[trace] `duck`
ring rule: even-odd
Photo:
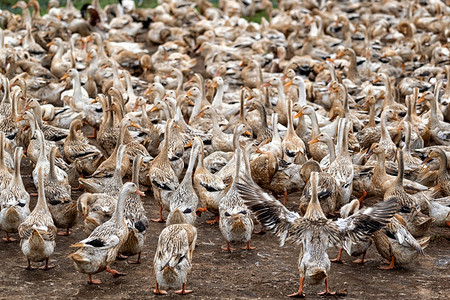
[[[169,195],[170,210],[167,222],[169,224],[173,224],[172,220],[177,215],[183,220],[177,220],[177,223],[184,223],[194,225],[197,216],[196,211],[199,199],[193,185],[193,176],[194,166],[201,147],[201,138],[195,137],[192,143],[192,149],[190,156],[188,167],[185,173],[184,178],[173,193]]]
[[[160,218],[151,221],[158,222],[164,222],[163,215],[162,216],[163,209],[170,210],[168,198],[171,192],[175,191],[179,184],[178,178],[171,165],[168,155],[171,127],[173,123],[173,119],[170,119],[166,124],[164,140],[161,151],[150,164],[149,175],[154,196],[159,206],[159,212]]]
[[[3,190],[8,187],[13,178],[13,176],[8,169],[5,163],[5,135],[3,131],[0,131],[0,188]]]
[[[300,108],[298,112],[293,118],[298,118],[304,115],[310,116],[312,127],[311,136],[310,141],[315,139],[321,132],[315,111],[311,106],[306,105]],[[311,157],[315,160],[320,162],[328,153],[328,148],[326,144],[320,143],[314,143],[309,145],[309,153]]]
[[[124,217],[128,227],[128,236],[124,243],[120,248],[119,253],[126,256],[138,255],[137,260],[131,262],[129,263],[140,264],[141,262],[141,255],[145,241],[148,227],[149,227],[149,222],[144,208],[142,199],[140,195],[131,193],[125,201],[124,208]],[[142,156],[139,153],[135,158],[133,164],[132,182],[139,188],[139,176],[140,170],[143,160]]]
[[[133,192],[145,197],[145,194],[139,190],[135,183],[131,182],[126,182],[120,193],[114,213],[108,221],[99,226],[85,239],[70,246],[74,248],[80,248],[69,256],[72,260],[77,271],[88,275],[88,283],[93,284],[101,284],[101,281],[97,279],[92,279],[92,275],[101,272],[105,270],[110,273],[115,278],[126,275],[111,268],[121,247],[126,240],[128,235],[128,229],[124,215],[124,208],[126,200]]]
[[[217,223],[219,219],[219,209],[220,197],[221,193],[227,187],[222,180],[218,175],[214,174],[209,170],[205,167],[204,159],[205,151],[203,142],[201,142],[198,157],[198,162],[194,173],[193,180],[194,188],[203,207],[197,209],[197,213],[200,217],[202,212],[208,211],[216,215],[215,219],[210,221],[206,221],[206,223],[211,224]]]
[[[386,174],[384,150],[377,143],[372,145],[371,149],[369,151],[369,157],[373,152],[377,157],[377,164],[373,170],[373,174],[368,185],[366,190],[369,195],[379,196],[383,196],[388,188],[393,184],[397,177],[390,175]],[[413,194],[419,192],[428,190],[427,187],[417,182],[405,179],[404,178],[403,185],[406,192]]]
[[[395,157],[396,151],[397,148],[395,144],[392,140],[388,130],[387,128],[387,124],[388,120],[395,119],[393,120],[398,120],[395,113],[393,109],[389,108],[388,108],[382,111],[380,124],[381,126],[381,137],[378,143],[381,148],[384,149],[386,159],[391,160]]]
[[[428,157],[425,161],[433,159],[439,159],[439,166],[437,178],[437,185],[433,187],[433,191],[439,191],[442,197],[446,197],[450,196],[450,177],[447,166],[447,156],[445,152],[441,149],[437,148],[434,148],[429,152]]]
[[[36,129],[36,134],[40,147],[40,153],[34,169],[32,172],[33,181],[36,187],[38,186],[38,171],[41,166],[43,169],[45,178],[47,178],[50,172],[50,163],[46,153],[45,140],[42,131]],[[68,181],[68,177],[67,173],[57,166],[55,166],[56,174],[59,181]]]
[[[250,215],[250,212],[244,204],[239,194],[238,195],[237,185],[239,179],[241,164],[241,149],[237,147],[234,154],[235,164],[235,176],[230,186],[226,189],[220,201],[219,210],[220,217],[219,220],[219,228],[226,241],[227,245],[226,247],[222,247],[222,250],[231,252],[236,249],[230,247],[230,243],[246,243],[246,246],[241,249],[246,250],[252,250],[256,248],[250,245],[251,234],[254,228],[253,220]]]
[[[340,125],[340,130],[338,140],[342,139],[339,151],[334,161],[331,162],[327,172],[335,179],[337,184],[341,187],[342,191],[341,197],[336,204],[338,208],[348,203],[353,189],[353,184],[354,172],[352,160],[348,152],[348,132],[352,124],[345,119],[341,119]]]
[[[58,142],[63,140],[69,135],[69,130],[63,128],[59,128],[48,124],[43,124],[42,114],[42,110],[41,106],[36,99],[32,98],[27,101],[26,107],[25,105],[25,110],[30,109],[34,110],[34,115],[39,127],[43,133],[45,139],[49,141]]]
[[[21,238],[20,245],[23,253],[27,259],[27,270],[32,270],[31,261],[36,262],[41,262],[45,260],[45,265],[40,269],[44,270],[48,270],[55,267],[50,265],[49,264],[49,259],[54,250],[56,243],[55,241],[57,229],[54,224],[45,196],[44,185],[44,168],[40,165],[37,171],[38,183],[38,198],[36,206],[30,214],[25,218],[24,222],[20,224],[18,229],[20,238]]]
[[[56,37],[49,43],[45,46],[49,47],[52,45],[56,45],[56,52],[52,60],[50,69],[54,76],[58,77],[59,78],[63,77],[66,73],[72,66],[72,62],[69,60],[65,60],[63,59],[64,49],[64,45],[62,39],[58,37]]]
[[[450,125],[447,123],[439,120],[437,114],[437,101],[433,95],[433,93],[429,91],[426,91],[417,102],[420,103],[426,100],[430,105],[430,113],[428,122],[427,127],[429,132],[430,140],[438,145],[446,145],[446,146],[450,145],[449,139]]]
[[[311,200],[312,192],[312,188],[310,180],[309,181],[311,172],[317,172],[319,177],[318,180],[318,196],[322,211],[323,211],[326,216],[334,216],[335,214],[337,204],[340,199],[342,192],[342,188],[337,183],[334,177],[327,172],[323,171],[318,163],[312,159],[303,164],[299,170],[301,178],[305,182],[305,186],[303,190],[299,205],[299,211],[301,215],[304,215]]]
[[[156,280],[156,286],[152,293],[159,295],[163,295],[167,294],[166,289],[179,289],[174,292],[181,295],[192,293],[192,290],[186,290],[187,276],[192,267],[192,260],[197,238],[197,230],[192,224],[172,224],[163,229],[159,235],[158,242],[153,264]]]
[[[71,187],[68,181],[59,181],[56,172],[55,160],[57,148],[53,147],[50,152],[50,171],[48,176],[44,182],[45,184],[44,188],[45,196],[49,210],[51,214],[56,227],[66,229],[66,231],[56,233],[61,236],[67,236],[71,234],[70,229],[77,223],[78,219],[77,202],[71,200]]]
[[[428,231],[433,220],[432,218],[426,216],[422,213],[420,213],[420,207],[415,199],[408,195],[405,191],[403,186],[404,170],[404,155],[403,150],[398,150],[397,154],[398,168],[398,174],[396,179],[386,191],[384,195],[384,200],[394,197],[398,199],[398,209],[399,213],[405,220],[408,231],[416,238],[425,235]]]
[[[289,163],[303,164],[307,160],[306,155],[306,148],[304,142],[298,136],[295,131],[293,126],[292,113],[292,100],[288,99],[287,107],[288,117],[287,131],[282,143],[283,156],[282,159]]]
[[[244,178],[237,186],[238,191],[248,209],[252,211],[264,227],[279,237],[281,247],[287,241],[301,245],[298,264],[300,276],[300,284],[297,292],[288,296],[293,297],[304,297],[303,285],[305,281],[311,284],[319,284],[325,281],[325,291],[319,295],[332,295],[336,293],[330,291],[328,283],[328,274],[332,265],[325,250],[331,245],[337,245],[347,238],[358,240],[382,228],[395,213],[396,205],[395,200],[381,203],[346,218],[340,218],[335,221],[327,219],[320,206],[317,187],[320,174],[316,172],[311,172],[312,198],[303,218],[296,212],[290,211],[278,201],[263,191],[259,186]]]
[[[0,131],[4,132],[7,139],[11,144],[15,146],[16,144],[16,137],[19,131],[19,127],[17,121],[18,117],[17,112],[17,105],[18,97],[20,90],[21,89],[15,89],[15,91],[13,91],[13,95],[11,101],[11,110],[9,116],[6,117],[0,120]]]
[[[82,216],[83,220],[83,230],[87,237],[89,236],[95,228],[109,220],[114,212],[117,204],[117,199],[112,196],[108,195],[104,193],[91,193],[85,192],[78,198],[77,203],[77,207],[79,212]]]
[[[2,238],[5,242],[13,242],[17,240],[9,236],[12,233],[17,233],[19,225],[24,222],[26,218],[30,213],[29,202],[30,204],[30,195],[26,190],[23,183],[20,168],[23,152],[23,147],[16,147],[14,154],[14,172],[13,177],[8,186],[0,191],[0,203],[1,207],[0,216],[0,228],[6,232],[6,237]],[[0,157],[0,164],[2,163],[2,159]]]
[[[416,258],[420,255],[424,255],[423,249],[427,247],[430,239],[429,237],[425,237],[419,240],[415,239],[406,228],[406,222],[400,215],[396,214],[384,228],[375,232],[372,236],[376,248],[382,257],[390,261],[389,265],[380,267],[380,269],[387,270],[393,269],[397,266],[401,266],[413,263]]]
[[[69,133],[64,141],[63,150],[64,148],[64,157],[70,164],[75,163],[78,173],[90,175],[94,173],[95,171],[103,161],[104,158],[102,152],[95,146],[89,143],[89,140],[85,137],[81,131],[83,124],[81,120],[76,119],[71,122],[69,129]]]

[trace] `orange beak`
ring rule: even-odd
[[[148,89],[145,93],[144,95],[147,96],[151,94],[152,90],[153,89],[149,88]]]
[[[18,7],[18,3],[16,3],[13,7],[12,5],[12,9],[14,9]]]
[[[23,116],[20,116],[20,117],[16,119],[16,123],[17,122],[24,120]]]
[[[187,142],[189,143],[185,145],[184,148],[187,148],[185,149],[192,147],[192,142],[190,141],[191,142]]]
[[[298,110],[300,111],[294,116],[294,118],[298,118],[302,116],[303,115],[303,111],[302,110]]]
[[[195,115],[195,119],[197,119],[202,117],[206,114],[205,113],[203,109],[196,117]]]
[[[145,193],[139,190],[137,190],[136,193],[141,196],[145,196]]]
[[[245,136],[251,137],[252,135],[247,129],[244,133]]]
[[[140,129],[141,127],[141,126],[133,122],[131,122],[131,125],[132,127]]]
[[[158,106],[156,104],[150,111],[150,112],[154,112],[158,110]]]
[[[216,88],[218,85],[217,81],[216,83],[215,81],[212,85],[213,88]]]
[[[289,82],[285,84],[285,87],[288,87],[292,85],[293,83],[293,82],[291,79]],[[283,77],[284,77],[284,76],[283,75]]]
[[[264,152],[257,147],[256,148],[256,152],[262,154],[266,153]]]
[[[66,79],[67,77],[68,79],[68,73],[64,74],[60,79],[61,81]]]
[[[345,53],[342,51],[343,52],[339,52],[337,55],[337,59],[339,59],[343,56],[344,56]]]
[[[90,103],[93,104],[98,102],[97,99],[95,99]]]
[[[314,144],[320,141],[319,140],[316,136],[316,138],[308,142],[309,145]]]
[[[394,114],[392,118],[393,120],[400,121],[400,120],[396,114]]]
[[[326,61],[330,61],[330,62],[334,63],[334,59],[328,58],[327,57]]]
[[[380,80],[378,76],[373,82],[374,84],[379,82]]]
[[[265,88],[263,87],[268,87],[270,84],[270,82],[267,82],[263,84],[262,87]]]
[[[57,18],[60,22],[62,18],[62,17],[59,13],[57,16]]]
[[[190,89],[186,94],[187,97],[188,95],[188,97],[192,95]]]
[[[417,103],[420,103],[424,101],[425,100],[425,96],[423,95],[418,99]]]
[[[86,38],[86,42],[89,42],[93,40],[91,39],[93,39],[91,35],[90,35]]]
[[[428,156],[422,163],[423,164],[425,164],[432,160],[432,158]]]
[[[240,61],[239,66],[239,67],[243,67],[245,64],[245,62],[244,61]]]
[[[195,103],[191,100],[189,100],[188,103],[190,106],[195,106]]]
[[[54,44],[54,40],[53,40],[46,45],[48,47],[49,47]]]
[[[91,58],[91,55],[89,54],[88,53],[86,61],[89,62],[90,62]]]

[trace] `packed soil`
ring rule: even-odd
[[[187,288],[195,292],[182,297],[189,298],[213,299],[220,298],[244,299],[269,298],[276,299],[287,298],[286,295],[298,291],[298,246],[288,244],[281,248],[276,237],[269,233],[262,235],[253,235],[251,244],[257,248],[251,251],[237,250],[231,254],[220,250],[225,243],[217,225],[204,224],[214,216],[207,213],[197,219],[198,241],[193,260],[193,266],[188,278]],[[0,240],[0,255],[1,259],[0,278],[0,299],[86,299],[143,299],[169,296],[155,296],[152,292],[155,286],[153,267],[153,259],[159,234],[165,225],[160,223],[151,223],[140,265],[130,264],[127,260],[115,261],[114,268],[129,275],[115,279],[108,273],[104,272],[93,276],[103,281],[101,285],[88,285],[87,275],[78,273],[67,256],[75,250],[70,245],[84,238],[81,216],[78,224],[74,227],[70,236],[57,236],[55,250],[51,258],[51,264],[56,267],[48,271],[37,270],[25,271],[26,260],[21,251],[19,242],[6,243]],[[333,296],[323,297],[315,295],[324,289],[323,285],[315,286],[305,285],[306,296],[311,299],[328,298],[357,299],[447,299],[450,289],[450,231],[446,228],[433,227],[430,233],[432,237],[424,256],[420,257],[405,268],[386,271],[377,268],[385,262],[372,245],[368,252],[366,265],[359,265],[352,263],[353,258],[344,254],[345,264],[332,264],[329,280],[331,290],[347,290],[347,296]],[[28,159],[24,159],[22,172],[25,185],[29,192],[36,192],[30,176],[32,168]],[[158,212],[156,203],[149,190],[144,198],[145,206],[149,218],[158,218]],[[298,205],[298,197],[293,193],[289,198],[287,206],[294,211]],[[329,256],[336,257],[337,249],[330,249]],[[83,193],[77,190],[72,196],[76,199]],[[32,197],[31,208],[35,205],[37,197]],[[181,297],[170,291],[170,297]]]

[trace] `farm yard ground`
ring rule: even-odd
[[[268,298],[274,299],[287,298],[286,295],[295,292],[298,287],[298,247],[294,245],[286,245],[280,248],[276,237],[268,233],[264,235],[253,235],[251,244],[257,248],[252,251],[238,250],[232,253],[222,252],[220,247],[225,244],[217,225],[209,225],[204,222],[213,216],[207,213],[197,219],[198,241],[194,256],[192,270],[188,278],[188,288],[194,290],[194,294],[182,296],[186,298],[216,299],[220,298],[245,299]],[[153,259],[159,234],[165,225],[157,223],[151,223],[141,265],[128,264],[127,260],[115,262],[114,268],[129,275],[115,279],[105,272],[93,276],[102,280],[103,284],[96,286],[87,284],[87,276],[76,272],[71,260],[66,257],[75,250],[69,246],[85,237],[80,216],[80,220],[69,237],[57,237],[55,251],[51,257],[51,264],[56,265],[54,269],[47,271],[37,270],[29,271],[21,268],[27,264],[18,242],[10,243],[0,242],[0,256],[2,261],[0,271],[1,284],[0,289],[0,299],[18,298],[22,299],[129,299],[168,298],[167,296],[156,296],[152,293],[155,283],[153,272]],[[450,290],[450,231],[446,228],[433,227],[431,231],[432,237],[430,244],[425,250],[425,256],[421,257],[405,269],[386,271],[377,269],[384,261],[372,244],[367,255],[368,262],[362,266],[351,263],[352,258],[344,254],[345,265],[333,264],[330,273],[330,289],[335,290],[347,289],[348,295],[344,299],[446,299]],[[149,191],[144,198],[146,210],[150,219],[157,217],[157,206]],[[319,299],[326,298],[315,295],[324,287],[305,285],[305,291],[308,299]],[[29,192],[37,192],[29,175],[24,175],[24,184]],[[287,206],[294,211],[298,206],[296,194],[291,194]],[[31,165],[28,159],[23,159],[22,174],[31,174]],[[82,191],[74,191],[72,195],[75,200],[81,195]],[[335,257],[338,251],[329,249],[329,257]],[[30,208],[34,207],[37,197],[32,197]],[[170,297],[181,297],[171,292]],[[366,199],[369,203],[375,199]]]

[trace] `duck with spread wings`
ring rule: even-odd
[[[356,241],[369,235],[383,227],[396,212],[396,198],[392,199],[361,211],[344,219],[333,220],[327,219],[321,208],[317,193],[318,172],[311,172],[312,197],[304,216],[302,218],[298,213],[287,210],[281,203],[265,192],[258,186],[247,179],[243,178],[241,183],[237,183],[237,188],[244,202],[256,216],[263,226],[270,230],[279,237],[281,247],[287,241],[301,245],[298,265],[300,276],[300,284],[297,292],[288,296],[295,297],[304,297],[303,286],[304,281],[314,285],[325,281],[325,291],[322,295],[333,294],[328,287],[328,274],[331,264],[326,251],[330,245],[337,245],[351,241]]]

